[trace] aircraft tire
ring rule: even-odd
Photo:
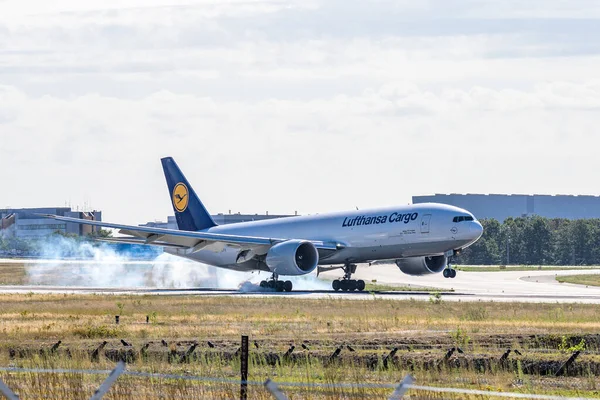
[[[340,280],[334,280],[332,283],[332,287],[334,291],[339,291],[341,288]]]
[[[443,273],[444,278],[448,278],[450,277],[450,273],[449,271],[451,270],[447,269],[445,269],[444,268]]]
[[[349,291],[353,291],[357,290],[357,281],[355,280],[348,280],[347,283],[348,289]]]
[[[276,281],[275,287],[277,292],[283,292],[284,290],[284,281]]]
[[[348,281],[346,280],[341,280],[340,283],[340,289],[345,292],[346,291],[348,291]]]
[[[284,291],[287,292],[291,292],[293,287],[293,285],[291,281],[288,280],[284,282]]]
[[[267,288],[268,286],[268,285],[267,281],[264,280],[260,282],[260,287],[263,288]]]
[[[452,269],[451,272],[450,278],[451,276],[451,278],[455,278],[457,274],[456,270]]]
[[[360,292],[364,291],[364,290],[366,286],[364,281],[362,280],[358,280],[357,283],[357,290]]]

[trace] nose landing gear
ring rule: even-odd
[[[446,278],[455,278],[457,273],[456,274],[456,270],[452,268],[451,261],[449,257],[447,266],[443,271],[443,276]]]
[[[455,249],[447,252],[445,254],[447,258],[447,265],[445,269],[443,270],[443,274],[444,278],[455,278],[457,273],[456,274],[456,270],[452,268],[453,258],[454,256],[459,255],[462,249]]]
[[[449,267],[443,270],[443,276],[446,278],[455,278],[456,276],[456,270],[453,269]]]
[[[260,282],[260,288],[266,288],[275,289],[275,291],[280,292],[291,292],[293,287],[292,282],[288,280],[284,281],[278,280],[278,275],[274,273],[272,277],[269,281],[264,280]]]
[[[357,291],[362,292],[365,288],[365,282],[362,280],[355,280],[351,279],[351,275],[356,272],[356,264],[345,264],[343,268],[345,273],[342,279],[334,280],[332,283],[332,288],[336,291]]]

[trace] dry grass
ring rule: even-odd
[[[193,340],[204,344],[197,349],[198,358],[189,363],[170,362],[164,359],[136,359],[128,366],[128,370],[194,375],[228,379],[239,379],[239,360],[212,354],[205,344],[209,339],[228,351],[235,350],[241,333],[259,341],[264,349],[282,354],[290,344],[305,341],[318,344],[321,352],[329,354],[336,345],[358,341],[384,343],[379,351],[358,349],[356,354],[378,353],[379,358],[392,343],[408,343],[415,340],[438,346],[435,350],[407,350],[406,354],[439,359],[451,341],[467,346],[469,353],[491,351],[497,359],[502,347],[487,348],[498,334],[532,335],[551,334],[557,336],[600,332],[600,316],[595,305],[569,304],[473,303],[441,302],[433,296],[430,302],[374,299],[368,300],[291,298],[284,295],[266,298],[251,296],[153,296],[25,294],[0,294],[0,365],[44,368],[113,369],[114,362],[102,357],[97,362],[90,359],[88,352],[104,340],[109,340],[113,349],[120,348],[119,339],[124,338],[138,351],[142,344],[152,341],[159,347],[161,338],[171,343],[186,342],[177,348],[184,349]],[[481,372],[475,369],[457,369],[443,364],[435,370],[418,367],[412,370],[395,365],[388,368],[368,368],[349,359],[338,364],[327,365],[319,359],[307,359],[300,363],[282,362],[271,366],[256,351],[251,354],[250,379],[258,382],[272,377],[275,381],[315,383],[397,383],[409,372],[415,375],[419,384],[531,393],[599,397],[597,377],[592,375],[557,379],[501,370]],[[121,377],[106,399],[185,398],[236,398],[240,392],[237,384],[196,382],[168,379],[149,379]],[[105,377],[100,375],[19,373],[0,372],[0,379],[19,392],[22,399],[47,397],[71,400],[88,398]],[[392,390],[356,388],[330,391],[282,387],[289,398],[386,398]],[[0,282],[19,285],[25,279],[22,265],[1,265]],[[63,351],[54,355],[40,354],[38,349],[47,349],[58,340],[63,340],[62,348],[70,348],[70,357]],[[250,386],[249,397],[253,399],[271,399],[271,395],[259,386]],[[8,350],[16,348],[34,350],[26,357],[11,357]],[[441,396],[418,393],[419,398],[482,398],[461,395]],[[555,360],[566,356],[557,352],[539,357]],[[598,356],[585,355],[585,361],[598,362]],[[114,317],[121,315],[121,323],[115,326]]]
[[[310,336],[327,337],[405,334],[426,331],[446,331],[459,326],[466,330],[484,333],[525,333],[542,331],[552,333],[577,332],[598,332],[600,328],[600,316],[595,305],[574,304],[476,303],[443,302],[439,304],[408,300],[404,301],[375,299],[366,301],[335,299],[300,300],[296,298],[277,297],[167,296],[67,295],[42,294],[0,295],[0,341],[78,338],[86,337],[85,331],[103,327],[114,327],[114,315],[121,314],[121,323],[118,327],[118,334],[131,338],[234,338],[243,333],[263,337],[283,337],[299,340]],[[153,323],[145,324],[146,315],[152,316]]]
[[[22,295],[0,295],[0,365],[51,368],[111,369],[115,363],[104,358],[92,363],[88,352],[104,339],[112,340],[112,347],[120,346],[119,339],[124,338],[139,349],[144,342],[166,339],[170,343],[187,340],[205,343],[197,351],[199,358],[191,363],[174,363],[159,359],[148,360],[136,359],[128,368],[132,370],[205,376],[228,379],[238,379],[239,360],[208,356],[207,340],[220,343],[221,348],[235,349],[242,333],[281,355],[290,342],[299,343],[304,340],[318,342],[328,355],[333,346],[358,340],[398,342],[416,338],[434,343],[442,339],[468,344],[471,353],[479,351],[478,337],[506,333],[538,334],[593,333],[600,331],[600,317],[594,305],[562,305],[554,304],[422,302],[372,299],[364,301],[341,299],[306,300],[286,297],[156,296],[26,294]],[[472,369],[456,369],[444,365],[434,370],[417,368],[413,371],[419,384],[537,393],[598,396],[596,377],[562,378],[549,384],[547,378],[495,370],[482,373]],[[340,364],[326,365],[318,359],[270,365],[253,353],[250,379],[259,382],[271,377],[278,381],[317,383],[391,383],[400,381],[410,370],[394,366],[388,369],[370,368],[347,360]],[[163,396],[169,398],[232,398],[238,395],[239,387],[234,384],[188,382],[177,380],[122,377],[107,398],[136,399]],[[75,374],[20,374],[0,372],[0,378],[20,392],[22,398],[56,397],[70,400],[88,398],[104,377]],[[292,398],[298,398],[387,397],[391,390],[357,388],[331,392],[285,387],[285,392]],[[64,352],[53,355],[34,353],[31,357],[9,358],[9,348],[47,349],[57,339],[70,349],[70,358]],[[260,399],[272,398],[263,388],[251,386],[249,398]],[[441,358],[443,352],[422,352],[423,357]],[[114,324],[114,314],[121,314],[121,324]],[[151,316],[151,323],[145,324],[146,314]],[[565,355],[547,356],[562,359]],[[364,354],[371,350],[358,350]],[[462,395],[453,398],[470,398]]]
[[[479,390],[595,397],[600,396],[599,386],[594,377],[570,377],[558,378],[522,375],[518,372],[492,371],[481,373],[474,370],[459,370],[442,364],[439,369],[429,370],[417,368],[412,371],[392,366],[388,369],[371,369],[349,363],[326,365],[318,361],[311,361],[305,364],[282,363],[273,366],[265,365],[258,356],[250,355],[249,380],[262,383],[268,378],[281,382],[301,382],[310,384],[331,383],[397,383],[409,372],[416,377],[418,384],[447,387],[479,389]],[[224,399],[237,398],[240,385],[229,383],[194,382],[175,379],[159,378],[152,379],[123,376],[117,382],[105,398],[110,399],[183,398],[205,398]],[[20,373],[0,372],[0,378],[24,399],[35,398],[58,398],[71,400],[88,398],[107,375]],[[127,366],[129,370],[156,372],[165,374],[207,376],[213,378],[231,380],[239,379],[239,360],[228,361],[220,359],[201,359],[195,362],[183,364],[159,362],[135,362]],[[292,399],[305,398],[333,399],[344,398],[386,398],[392,393],[392,389],[373,389],[356,387],[343,389],[303,388],[281,385],[282,390]],[[105,360],[93,363],[86,359],[57,357],[38,358],[18,362],[27,367],[83,369],[111,369],[115,365]],[[429,393],[412,391],[418,398],[481,399],[481,396],[451,395],[437,395]],[[271,395],[259,385],[249,385],[249,399],[272,399]]]
[[[0,285],[21,285],[25,283],[27,278],[26,271],[23,264],[6,263],[0,263]]]

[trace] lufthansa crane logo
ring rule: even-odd
[[[184,212],[188,205],[189,195],[187,186],[182,182],[176,184],[173,190],[173,194],[172,199],[174,207],[178,212]]]

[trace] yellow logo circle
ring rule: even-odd
[[[173,193],[172,199],[174,207],[179,213],[185,211],[188,205],[189,198],[187,186],[182,182],[176,184],[174,188]]]

